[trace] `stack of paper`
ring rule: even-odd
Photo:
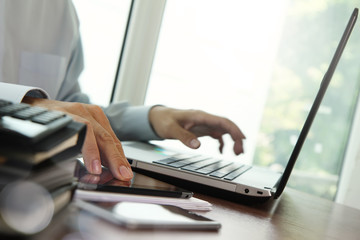
[[[177,206],[187,210],[196,211],[209,211],[212,209],[212,205],[208,202],[194,197],[188,198],[190,199],[177,198],[150,196],[130,194],[103,192],[90,191],[77,189],[74,196],[75,199],[78,199],[90,201],[96,201],[117,202],[124,201],[131,202],[150,203],[154,204],[169,205]]]

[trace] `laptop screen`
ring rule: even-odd
[[[304,142],[309,131],[313,121],[319,108],[328,86],[330,82],[343,51],[349,38],[353,28],[356,22],[359,9],[355,8],[349,20],[345,30],[340,41],[327,71],[324,76],[317,94],[309,113],[306,119],[295,146],[292,152],[287,165],[278,185],[276,192],[274,196],[275,199],[279,197],[283,191],[286,185]]]

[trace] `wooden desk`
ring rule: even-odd
[[[123,229],[105,221],[89,215],[84,212],[79,212],[75,209],[69,208],[58,216],[49,228],[40,234],[36,239],[84,239],[89,240],[102,239],[110,240],[114,239],[139,240],[143,239],[170,240],[207,239],[205,240],[218,239],[222,239],[226,240],[233,239],[299,239],[304,240],[317,239],[339,239],[343,240],[360,239],[360,211],[316,197],[287,188],[284,192],[280,199],[256,206],[247,206],[212,197],[199,194],[195,194],[196,197],[209,201],[213,204],[213,211],[203,213],[203,214],[222,223],[222,228],[217,232],[191,231],[134,231]]]

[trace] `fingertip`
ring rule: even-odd
[[[122,166],[119,167],[119,172],[122,177],[122,180],[129,180],[133,178],[133,173],[131,169],[127,167],[122,165]]]
[[[243,144],[240,142],[235,142],[234,149],[234,151],[236,155],[240,155],[240,154],[244,153]]]
[[[101,174],[102,171],[101,164],[100,160],[93,160],[91,164],[91,173],[94,174]]]
[[[91,174],[87,174],[81,178],[80,182],[93,184],[97,184],[100,180],[100,176],[98,175]]]
[[[200,141],[197,139],[192,139],[190,142],[190,147],[194,149],[196,149],[200,147]]]

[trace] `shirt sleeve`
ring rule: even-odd
[[[0,95],[2,99],[13,102],[18,103],[20,103],[25,96],[35,97],[40,98],[49,98],[49,96],[46,91],[40,88],[28,86],[13,84],[8,83],[0,82]]]
[[[131,106],[126,102],[122,102],[118,103],[113,103],[103,110],[107,116],[114,131],[120,140],[135,140],[139,141],[158,140],[162,139],[156,134],[151,125],[148,119],[149,112],[153,106]]]
[[[135,106],[131,106],[126,102],[122,102],[118,103],[113,103],[103,109],[110,122],[111,125],[115,133],[120,140],[135,140],[139,141],[160,140],[160,139],[153,130],[148,119],[148,115],[151,107],[141,106],[142,107]],[[56,99],[57,100],[72,102],[91,103],[89,97],[81,91],[81,89],[78,80],[83,68],[83,51],[80,36],[73,50],[72,56],[69,62],[66,75]]]

